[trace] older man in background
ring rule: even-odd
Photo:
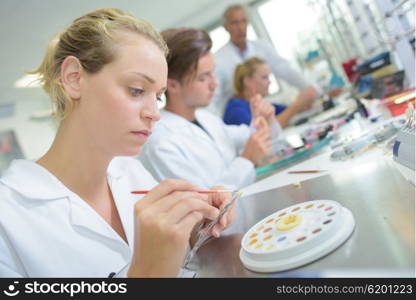
[[[301,74],[292,68],[287,60],[279,56],[275,49],[269,44],[261,40],[253,41],[247,40],[247,29],[248,21],[245,9],[242,5],[232,5],[227,8],[224,13],[224,27],[230,35],[230,41],[215,53],[216,65],[216,69],[215,73],[218,80],[219,85],[210,108],[217,114],[222,115],[225,104],[234,94],[232,83],[236,66],[251,57],[256,56],[261,58],[267,62],[276,78],[284,80],[299,90],[309,94],[310,104],[317,98],[319,93],[313,85],[303,78]]]

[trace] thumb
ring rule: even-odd
[[[260,117],[255,118],[252,123],[253,127],[257,130],[267,129],[268,127],[267,121],[266,121],[264,117],[260,116]]]

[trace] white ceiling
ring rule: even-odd
[[[0,0],[0,39],[1,43],[0,54],[0,103],[13,101],[22,96],[13,86],[14,82],[23,75],[22,69],[34,69],[41,61],[48,41],[56,32],[66,27],[74,19],[88,12],[99,8],[108,7],[120,8],[128,11],[134,15],[145,19],[161,30],[171,27],[189,26],[200,27],[205,27],[219,20],[225,7],[236,2],[231,0],[108,0]],[[248,3],[250,0],[239,0],[240,3]]]

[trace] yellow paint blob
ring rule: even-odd
[[[277,224],[277,229],[280,231],[286,231],[291,229],[299,225],[302,221],[302,216],[299,214],[290,214],[292,215],[288,215],[280,220],[279,221]]]
[[[249,241],[247,245],[250,246],[256,243],[257,241],[257,239],[254,239],[250,241],[250,243]]]
[[[264,245],[260,243],[256,245],[255,248],[256,249],[258,249],[262,247]]]

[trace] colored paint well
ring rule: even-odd
[[[326,216],[331,216],[335,215],[336,212],[334,211],[330,213]]]
[[[295,241],[300,242],[301,242],[305,240],[306,238],[306,236],[302,236],[304,237],[299,238]]]
[[[301,207],[297,207],[293,209],[292,208],[292,212],[298,211],[300,208]]]
[[[286,215],[286,212],[283,212],[277,216],[281,217],[283,216]]]
[[[265,250],[270,250],[274,248],[274,245],[270,245],[266,247]]]
[[[262,231],[266,233],[267,232],[271,231],[272,229],[273,228],[269,227],[264,230]]]
[[[279,238],[278,237],[277,242],[281,242],[285,240],[286,240],[286,236],[283,236]]]
[[[272,218],[268,220],[267,219],[266,224],[271,222],[275,219]]]
[[[327,211],[328,211],[332,209],[334,207],[331,206],[329,207],[328,207],[324,210]]]
[[[256,245],[255,248],[256,249],[258,249],[262,247],[264,245],[260,243]]]
[[[259,234],[256,233],[251,234],[249,237],[251,239],[257,236]]]
[[[314,234],[318,233],[323,230],[320,228],[318,228],[313,231],[311,232]]]
[[[264,241],[268,240],[272,238],[272,235],[270,235],[266,236],[264,239],[263,237],[263,241]]]
[[[317,207],[317,208],[321,208],[325,206],[326,205],[322,204]]]
[[[290,214],[292,215],[288,215],[281,219],[277,224],[277,230],[281,231],[285,231],[290,230],[295,227],[299,225],[302,221],[302,216],[299,214]]]
[[[330,223],[331,223],[332,220],[330,219],[325,221],[324,220],[323,224],[326,225]]]
[[[257,239],[254,239],[250,241],[247,245],[248,246],[250,246],[256,243],[257,241]]]
[[[314,204],[310,204],[306,206],[305,205],[305,209],[309,209],[313,207]]]

